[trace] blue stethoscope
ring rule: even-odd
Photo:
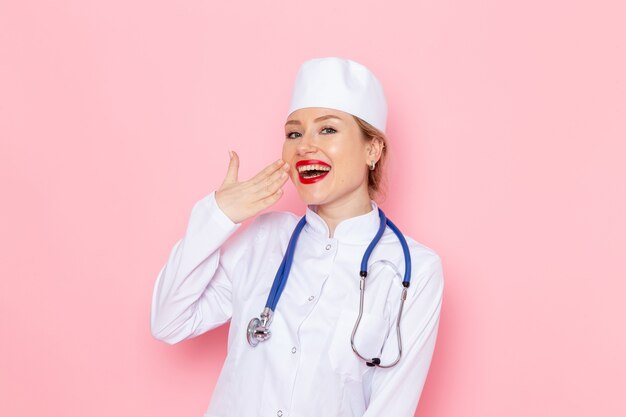
[[[406,240],[401,232],[385,215],[382,210],[378,208],[380,223],[379,229],[363,255],[360,270],[360,296],[359,313],[351,337],[351,346],[354,353],[372,367],[388,368],[397,364],[401,358],[402,350],[400,323],[404,303],[410,283],[411,273],[411,260],[408,246]],[[367,358],[361,355],[357,350],[354,343],[354,338],[362,317],[363,309],[365,282],[367,275],[367,266],[370,255],[384,233],[386,226],[389,226],[399,239],[404,254],[405,268],[400,306],[396,322],[396,329],[398,344],[398,356],[391,364],[382,365],[379,358]],[[252,347],[258,346],[258,342],[267,340],[271,335],[269,328],[277,304],[286,284],[293,260],[296,244],[301,231],[306,223],[306,218],[303,216],[296,226],[290,239],[285,255],[277,272],[264,309],[259,318],[253,318],[250,322],[247,329],[247,340]]]

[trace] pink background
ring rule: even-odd
[[[172,246],[182,236],[193,203],[219,186],[227,167],[229,147],[241,155],[240,178],[248,178],[280,155],[290,90],[299,64],[309,58],[334,55],[353,59],[370,67],[384,84],[390,105],[391,190],[382,207],[406,233],[437,251],[443,259],[446,285],[438,344],[416,416],[433,417],[626,416],[626,260],[626,37],[623,1],[374,1],[258,2],[70,1],[3,1],[0,5],[0,254],[0,416],[201,416],[208,404],[226,350],[226,327],[172,347],[152,339],[148,325],[153,283]],[[277,208],[304,212],[291,184]]]

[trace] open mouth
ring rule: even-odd
[[[325,177],[331,170],[331,166],[326,163],[322,161],[316,160],[304,160],[296,162],[296,168],[298,172],[300,181],[305,184],[313,183],[319,181]]]

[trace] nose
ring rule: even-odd
[[[314,141],[311,134],[307,132],[307,133],[303,134],[299,141],[297,146],[296,151],[299,156],[305,155],[309,153],[313,153],[317,151]]]

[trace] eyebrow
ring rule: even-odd
[[[314,118],[314,122],[317,122],[332,118],[342,120],[340,117],[332,115],[327,115],[319,117],[315,119]],[[285,125],[286,126],[292,124],[299,125],[302,123],[298,120],[290,120],[286,122]]]

